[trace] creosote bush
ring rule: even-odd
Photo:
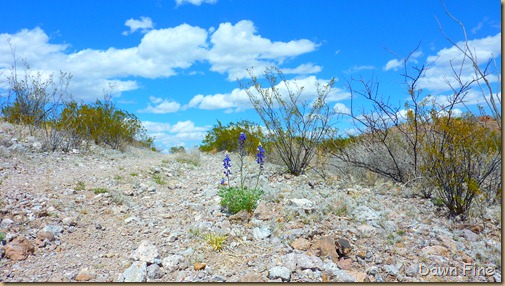
[[[433,114],[433,132],[423,137],[424,149],[423,155],[425,160],[421,170],[425,177],[436,189],[437,199],[447,208],[449,217],[461,216],[465,218],[473,201],[477,196],[482,195],[492,200],[497,199],[501,196],[501,134],[495,130],[487,128],[479,124],[475,117],[468,115],[461,118],[439,117]]]

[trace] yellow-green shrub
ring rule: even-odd
[[[501,163],[501,134],[497,131],[484,127],[472,116],[466,116],[462,118],[439,117],[432,113],[432,121],[431,132],[422,137],[424,162],[421,167],[421,171],[427,180],[436,187],[437,198],[447,207],[449,216],[454,217],[460,215],[465,218],[474,198],[482,194],[497,196],[501,193],[500,167]]]

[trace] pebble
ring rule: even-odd
[[[268,278],[272,280],[279,279],[280,279],[284,282],[289,282],[291,277],[291,270],[285,267],[279,266],[277,266],[270,269],[269,268],[268,274]]]

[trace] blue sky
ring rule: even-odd
[[[316,81],[324,83],[333,77],[337,78],[330,104],[343,110],[349,107],[349,92],[345,89],[346,79],[375,76],[381,82],[381,92],[397,102],[404,102],[407,96],[402,85],[397,55],[405,56],[419,44],[418,52],[412,56],[415,64],[430,64],[430,70],[421,84],[428,95],[443,96],[450,92],[441,77],[448,71],[450,60],[457,60],[458,55],[440,32],[436,16],[447,34],[456,42],[465,39],[460,27],[445,14],[441,2],[436,0],[418,1],[405,0],[379,1],[224,0],[62,1],[25,0],[21,1],[0,1],[0,72],[12,66],[12,57],[7,39],[13,44],[17,57],[26,59],[32,69],[46,73],[65,71],[73,74],[70,88],[75,99],[90,100],[103,97],[103,91],[111,81],[116,84],[114,101],[119,108],[135,113],[144,124],[161,150],[178,145],[190,147],[200,143],[206,133],[218,119],[225,124],[245,119],[261,123],[236,79],[248,82],[246,69],[252,67],[259,76],[265,67],[274,65],[282,69],[289,80],[295,79],[306,88],[306,98],[312,97]],[[501,70],[501,3],[495,0],[473,1],[447,0],[445,4],[451,13],[465,24],[468,38],[483,62],[494,55]],[[483,102],[478,93],[470,93],[469,107]],[[353,128],[343,121],[339,127],[344,132]]]

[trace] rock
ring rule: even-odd
[[[346,256],[351,252],[352,248],[352,247],[348,240],[344,239],[337,239],[335,243],[336,247],[336,250],[340,257],[341,256]]]
[[[48,232],[54,233],[52,234],[56,237],[58,237],[63,231],[63,227],[58,225],[48,225],[43,228],[43,231]]]
[[[437,234],[436,237],[442,244],[444,246],[452,251],[457,251],[457,246],[452,239],[445,235]]]
[[[379,217],[379,213],[375,211],[368,207],[361,205],[363,206],[359,206],[353,210],[351,214],[357,222],[362,222],[375,220]]]
[[[264,282],[264,281],[260,274],[254,273],[248,273],[240,277],[238,282]]]
[[[313,270],[317,270],[322,271],[323,269],[323,262],[320,257],[313,256],[309,256],[305,254],[298,254],[297,253],[296,258],[297,267],[301,269],[302,270],[308,269]]]
[[[464,254],[462,257],[462,261],[465,263],[472,263],[474,262],[473,258],[468,255]]]
[[[265,201],[261,201],[256,208],[253,214],[254,217],[260,220],[268,220],[272,218],[272,209],[267,206]]]
[[[162,278],[163,274],[163,273],[160,267],[156,264],[152,264],[147,267],[147,278],[152,279],[158,279]]]
[[[345,271],[344,270],[340,270],[337,265],[333,262],[329,261],[323,264],[323,266],[324,270],[328,273],[329,273],[331,277],[335,277],[336,282],[356,282],[355,278],[350,275]]]
[[[26,238],[21,236],[18,236],[15,238],[5,246],[4,247],[5,252],[4,256],[9,259],[17,261],[24,260],[31,254],[33,254],[35,249],[34,250],[34,245],[27,239]]]
[[[391,275],[396,277],[397,275],[398,277],[399,269],[396,268],[396,266],[392,265],[385,265],[384,268],[386,272],[386,273],[391,274]]]
[[[314,203],[311,201],[307,199],[290,199],[290,204],[295,206],[298,208],[302,209],[307,212],[310,212],[314,210]]]
[[[172,272],[178,270],[187,268],[185,257],[181,255],[172,255],[163,259],[162,264],[164,269],[168,272]]]
[[[148,240],[143,240],[137,249],[132,253],[131,257],[134,261],[138,261],[145,262],[148,264],[161,264],[161,258],[155,245],[153,244]]]
[[[225,277],[219,275],[215,275],[211,277],[210,282],[225,282],[227,281]]]
[[[464,229],[463,228],[461,237],[462,236],[469,241],[474,242],[478,240],[478,235],[471,231],[472,230],[466,229]]]
[[[290,244],[295,249],[304,251],[310,248],[310,242],[306,239],[302,238],[298,238]]]
[[[265,239],[271,235],[271,232],[269,228],[265,226],[261,227],[256,227],[252,229],[254,239],[259,240]]]
[[[442,246],[438,245],[435,245],[431,246],[427,246],[421,249],[420,253],[428,255],[440,255],[444,256],[447,254],[448,250],[448,249]]]
[[[77,223],[74,218],[70,217],[65,217],[62,221],[63,225],[66,226],[76,226],[77,224]]]
[[[128,224],[129,223],[133,221],[140,222],[140,219],[135,216],[131,216],[127,218],[123,221]]]
[[[123,272],[121,281],[119,282],[146,282],[147,280],[147,263],[143,261],[135,261],[129,268]]]
[[[95,275],[91,274],[87,268],[83,268],[85,269],[81,269],[81,270],[77,275],[75,278],[76,281],[81,282],[89,281],[95,278]]]
[[[501,279],[501,274],[497,272],[495,272],[493,276],[494,282],[502,282]]]
[[[14,222],[13,220],[6,218],[7,219],[3,219],[0,224],[0,228],[5,229],[9,229]]]
[[[418,273],[419,269],[419,264],[415,263],[408,267],[405,271],[406,276],[411,277],[416,277]]]
[[[348,258],[342,258],[336,263],[338,266],[340,268],[344,270],[349,270],[353,268],[352,265],[353,262],[352,259]]]
[[[289,282],[291,277],[291,270],[288,269],[288,268],[281,266],[276,266],[268,270],[268,278],[272,280],[281,278],[280,279],[284,282]]]
[[[7,149],[11,150],[13,152],[19,153],[23,153],[27,150],[26,149],[23,145],[19,143],[16,143],[14,144]]]
[[[53,233],[52,232],[44,231],[39,231],[37,234],[37,239],[41,240],[45,240],[46,239],[50,241],[51,242],[55,241],[55,237]]]
[[[338,262],[338,255],[336,251],[335,240],[330,236],[324,236],[319,239],[315,241],[309,251],[309,253],[322,257],[330,257],[330,258],[334,263]]]
[[[237,213],[228,217],[228,220],[231,221],[248,221],[249,219],[249,214],[246,210],[242,210]]]
[[[200,270],[204,270],[206,267],[206,263],[204,263],[196,262],[194,265],[194,270],[198,271]]]
[[[348,272],[347,272],[349,276],[353,277],[355,280],[355,282],[370,282],[366,273],[358,271],[350,271]]]
[[[372,226],[368,224],[363,224],[357,227],[358,231],[362,234],[363,237],[370,237],[376,234],[376,229]]]

